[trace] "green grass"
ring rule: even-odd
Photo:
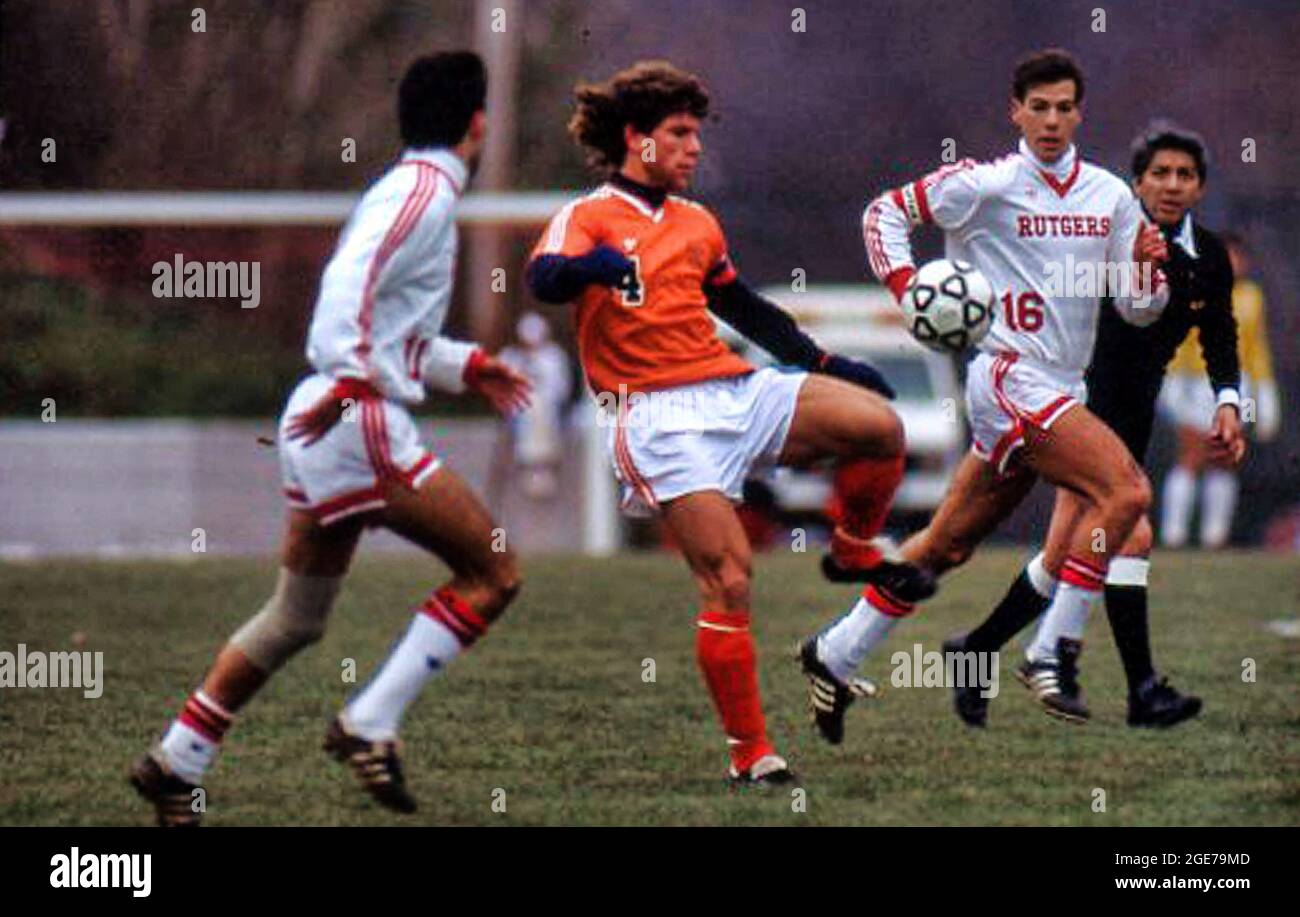
[[[404,733],[408,774],[423,809],[406,820],[374,808],[318,747],[324,724],[353,686],[342,682],[342,660],[352,657],[363,680],[404,625],[411,605],[442,576],[436,565],[418,559],[361,557],[323,641],[286,667],[240,718],[207,785],[209,825],[364,824],[1173,825],[1300,825],[1299,653],[1260,627],[1268,618],[1295,613],[1295,562],[1246,554],[1160,555],[1153,572],[1156,661],[1183,687],[1203,693],[1208,705],[1199,719],[1170,732],[1135,731],[1124,726],[1123,679],[1102,613],[1091,622],[1083,675],[1095,719],[1082,729],[1050,721],[1009,675],[1013,658],[1004,655],[1002,688],[985,733],[968,732],[951,714],[947,690],[888,688],[880,699],[851,709],[847,742],[837,750],[819,743],[805,718],[803,681],[787,656],[794,641],[844,606],[850,591],[820,582],[811,555],[768,555],[757,560],[756,629],[770,733],[801,774],[807,812],[794,812],[790,795],[728,794],[720,781],[726,755],[693,659],[693,587],[677,559],[661,555],[531,560],[522,598],[492,634],[428,689],[410,712]],[[3,689],[0,701],[0,824],[147,824],[150,815],[124,784],[125,769],[160,731],[230,631],[260,605],[274,578],[270,561],[204,560],[191,563],[61,562],[0,565],[0,650],[68,650],[77,631],[105,658],[104,695],[91,701],[73,689]],[[933,650],[948,631],[974,623],[1000,595],[1023,556],[1017,551],[984,551],[868,663],[868,672],[888,683],[889,653],[918,641]],[[1258,680],[1242,682],[1242,660],[1255,659]],[[1093,788],[1106,791],[1106,812],[1092,812]],[[506,813],[492,811],[493,791],[505,789]],[[656,681],[641,680],[646,658],[656,660]]]

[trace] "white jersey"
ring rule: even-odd
[[[1168,289],[1160,270],[1143,287],[1136,286],[1132,251],[1142,223],[1141,206],[1121,178],[1082,160],[1072,146],[1058,162],[1049,165],[1037,160],[1022,139],[1019,151],[985,164],[968,160],[945,167],[873,201],[864,214],[864,235],[871,269],[883,281],[898,271],[913,268],[908,234],[913,226],[935,224],[945,231],[946,257],[974,263],[990,281],[996,297],[994,322],[980,349],[991,354],[1012,352],[1061,372],[1066,378],[1081,378],[1092,356],[1101,296],[1111,291],[1119,314],[1134,325],[1155,322],[1168,300]]]
[[[440,336],[451,298],[457,251],[455,207],[469,177],[465,164],[448,149],[407,149],[400,161],[366,191],[348,220],[323,275],[308,336],[306,356],[318,373],[335,379],[364,378],[390,400],[414,404],[425,400],[425,383],[451,392],[463,391],[463,369],[476,346]]]

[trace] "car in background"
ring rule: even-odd
[[[799,293],[784,287],[768,287],[759,292],[780,304],[823,349],[868,362],[880,370],[898,394],[893,404],[905,428],[907,440],[905,475],[894,502],[894,513],[926,517],[938,506],[964,449],[965,437],[962,396],[954,359],[926,349],[908,333],[890,293],[881,286],[855,285],[814,285]],[[752,482],[747,492],[786,522],[823,517],[832,490],[828,469],[798,470],[778,467]],[[719,320],[720,337],[755,365],[774,365],[774,359]]]

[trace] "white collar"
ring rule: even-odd
[[[1024,157],[1036,168],[1061,180],[1065,179],[1074,168],[1077,155],[1077,149],[1072,143],[1054,163],[1047,163],[1038,158],[1031,149],[1023,136],[1019,142],[1019,152]]]
[[[448,147],[411,147],[404,150],[401,157],[402,162],[416,161],[431,165],[443,172],[450,181],[457,195],[463,194],[469,175],[468,168],[462,159]]]
[[[1199,257],[1195,244],[1192,218],[1190,210],[1185,216],[1173,238],[1176,243],[1186,251],[1189,256],[1195,259]]]

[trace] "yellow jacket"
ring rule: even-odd
[[[1232,295],[1232,307],[1238,330],[1238,346],[1242,372],[1256,385],[1274,380],[1272,362],[1267,336],[1267,325],[1264,313],[1264,299],[1262,289],[1254,280],[1240,279],[1235,282]],[[1193,328],[1168,365],[1169,373],[1207,376],[1207,369],[1200,349],[1199,329]]]

